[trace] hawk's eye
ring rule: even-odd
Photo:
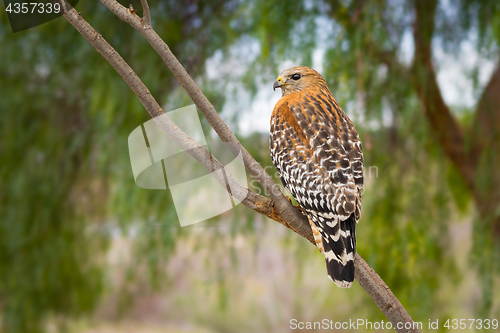
[[[294,74],[292,77],[293,80],[299,80],[301,76],[299,75],[301,74]]]

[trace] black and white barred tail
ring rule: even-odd
[[[356,221],[353,213],[342,222],[337,215],[332,217],[325,214],[317,215],[313,213],[309,212],[309,216],[320,234],[316,233],[313,226],[313,234],[316,234],[315,240],[317,245],[321,252],[324,252],[327,269],[327,273],[330,279],[338,286],[342,288],[350,288],[354,279],[354,261],[356,250],[356,238],[355,231]],[[321,245],[317,238],[321,237]]]

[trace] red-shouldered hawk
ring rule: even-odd
[[[363,162],[362,145],[357,132],[351,121],[339,106],[322,76],[312,68],[297,66],[282,71],[273,85],[273,89],[282,88],[282,97],[274,108],[271,119],[270,140],[270,149],[273,162],[279,173],[283,184],[292,194],[301,207],[306,211],[314,236],[315,241],[321,253],[325,253],[328,277],[340,287],[350,288],[354,279],[354,259],[356,251],[355,225],[359,221],[361,209],[361,192],[363,184]]]

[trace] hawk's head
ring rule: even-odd
[[[308,67],[302,66],[296,66],[284,70],[280,73],[277,79],[273,85],[273,91],[277,88],[281,88],[282,92],[282,96],[288,95],[288,94],[305,90],[312,87],[315,88],[324,88],[328,89],[326,82],[322,76],[316,71]]]

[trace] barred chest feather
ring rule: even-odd
[[[358,222],[360,215],[361,190],[363,183],[363,159],[361,142],[353,125],[340,108],[333,97],[324,92],[314,93],[306,91],[283,97],[274,109],[271,120],[270,143],[271,157],[280,174],[285,187],[290,191],[300,205],[307,210],[313,210],[321,214],[328,216],[334,213],[339,215],[341,219],[347,219],[353,212]]]

